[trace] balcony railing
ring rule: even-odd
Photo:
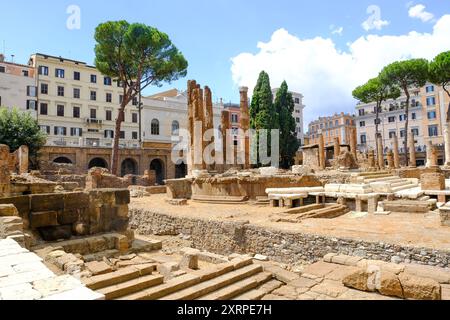
[[[48,138],[46,145],[48,146],[71,147],[75,147],[108,148],[112,148],[113,143],[113,139],[103,139],[87,138],[65,137],[56,137],[54,138]],[[121,140],[118,147],[125,149],[136,149],[140,148],[139,140]]]

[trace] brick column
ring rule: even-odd
[[[6,145],[1,145],[0,143],[0,197],[9,195],[10,191],[10,181],[9,160],[9,147]]]
[[[409,166],[412,168],[416,168],[416,156],[415,143],[415,139],[414,135],[412,131],[411,130],[408,134],[408,140],[409,158]],[[406,153],[406,150],[405,151]]]
[[[340,146],[340,139],[339,137],[335,137],[334,140],[334,159],[337,160],[340,155],[341,151]]]
[[[318,138],[319,140],[319,151],[318,149],[319,157],[319,166],[323,171],[326,167],[326,162],[325,147],[324,138],[322,133],[320,133]]]
[[[426,142],[426,167],[429,168],[433,166],[433,161],[432,156],[433,148],[432,141],[430,140]]]
[[[209,130],[210,130],[214,129],[213,112],[212,94],[210,89],[207,85],[204,92],[205,94],[205,102],[204,106],[205,106],[204,112],[205,120],[204,118],[205,124],[205,132]],[[212,144],[210,143],[215,144],[214,137],[209,141],[205,141],[205,146]],[[210,164],[212,165],[208,165],[208,170],[214,170],[215,166],[214,164]],[[211,156],[215,157],[215,151],[214,153],[213,151]]]
[[[394,169],[395,167],[394,154],[391,149],[387,154],[388,168],[390,169]]]
[[[368,151],[368,160],[369,168],[373,169],[374,167],[375,169],[375,154],[373,149],[372,149]]]
[[[187,86],[187,92],[188,114],[188,118],[187,129],[189,134],[188,149],[187,155],[188,176],[192,176],[193,163],[194,151],[193,153],[194,143],[194,106],[193,104],[194,90],[197,86],[196,81],[194,80],[189,80]]]
[[[248,87],[240,87],[239,92],[240,90],[240,105],[241,115],[240,124],[241,128],[244,132],[245,135],[250,127],[249,109],[248,100]],[[249,137],[247,135],[239,138],[244,140],[243,143],[244,148],[245,160],[244,169],[251,169],[250,158],[250,144]]]
[[[350,146],[351,152],[354,156],[357,161],[357,143],[356,128],[350,128]]]
[[[430,163],[430,167],[438,167],[438,150],[437,146],[433,145],[431,147]]]
[[[194,162],[192,166],[193,170],[206,170],[206,164],[203,157],[203,153],[205,146],[205,142],[203,141],[203,137],[205,132],[205,128],[203,98],[203,91],[199,85],[193,91],[194,117],[194,150],[193,148],[194,156]]]
[[[396,134],[397,133],[395,133],[392,139],[393,151],[394,162],[394,166],[396,169],[400,168],[400,162],[399,149],[398,138]]]
[[[378,141],[378,148],[377,152],[378,166],[380,169],[384,169],[385,168],[384,155],[383,140],[381,135],[378,135],[377,139]]]
[[[223,166],[223,170],[225,171],[227,170],[229,166],[227,164],[227,150],[229,146],[228,146],[230,141],[230,143],[232,142],[230,138],[227,134],[227,131],[231,129],[230,120],[230,112],[227,110],[223,110],[221,116],[221,126],[222,146]]]

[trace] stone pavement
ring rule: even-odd
[[[35,254],[21,247],[18,243],[11,239],[0,240],[0,300],[99,300],[103,300],[104,296],[93,291],[87,288],[77,279],[69,275],[58,276],[53,273],[43,264],[42,259]]]

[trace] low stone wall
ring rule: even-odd
[[[273,261],[289,264],[293,264],[300,261],[313,262],[319,261],[329,252],[362,257],[368,259],[409,263],[414,263],[445,267],[450,267],[450,251],[442,251],[425,248],[417,248],[409,246],[403,246],[378,242],[372,242],[343,238],[336,238],[311,234],[295,233],[274,229],[264,228],[244,222],[226,222],[202,219],[181,217],[158,213],[155,209],[130,209],[130,224],[138,233],[146,235],[189,235],[195,248],[225,255],[236,253],[254,253],[266,255]]]

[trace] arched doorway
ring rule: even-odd
[[[151,162],[150,166],[150,170],[154,170],[156,175],[156,183],[159,185],[163,185],[164,183],[165,176],[164,171],[164,167],[163,162],[159,159],[155,159]]]
[[[53,160],[53,163],[60,164],[73,164],[73,163],[69,158],[62,156],[60,157],[59,157]]]
[[[132,175],[137,175],[138,173],[138,167],[137,163],[134,159],[128,158],[124,160],[121,165],[121,174],[122,178],[123,176],[131,174]]]
[[[93,158],[89,163],[88,168],[90,169],[96,167],[104,168],[107,169],[108,167],[107,161],[102,158]]]
[[[175,177],[176,179],[185,178],[187,174],[187,165],[182,161],[178,164],[176,164],[175,169]]]

